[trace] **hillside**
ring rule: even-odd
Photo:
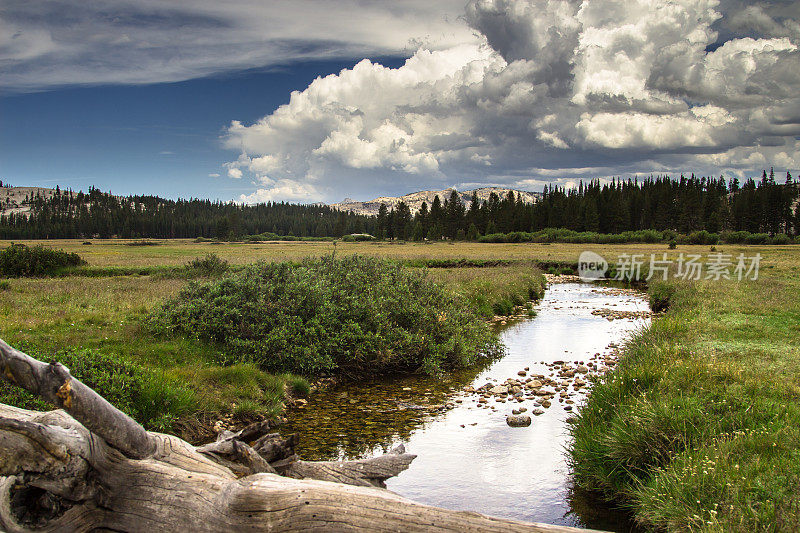
[[[56,189],[40,187],[9,187],[5,186],[0,189],[0,213],[4,214],[17,213],[28,213],[31,209],[31,205],[26,202],[26,198],[34,198],[38,195],[44,198],[48,199],[55,195]],[[66,191],[61,191],[63,195]]]
[[[437,191],[421,191],[398,197],[379,197],[369,201],[357,201],[347,198],[339,203],[331,204],[331,207],[344,211],[353,211],[353,213],[373,216],[377,215],[381,204],[385,204],[387,208],[391,208],[401,201],[405,202],[409,207],[412,214],[416,214],[424,201],[429,207],[437,195],[442,202],[450,197],[453,188]],[[474,190],[481,202],[488,200],[491,194],[495,192],[502,200],[512,189],[496,187],[485,187]],[[541,198],[541,193],[514,190],[515,195],[520,196],[524,204],[534,204]],[[464,191],[458,191],[461,198],[467,208],[470,206],[473,189]]]

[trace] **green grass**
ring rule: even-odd
[[[658,284],[652,288],[651,299],[668,302],[669,312],[628,343],[618,368],[595,383],[573,429],[575,441],[570,454],[577,484],[627,507],[639,523],[651,529],[677,531],[796,531],[800,526],[800,325],[800,280],[797,276],[797,258],[779,253],[766,262],[759,281]]]
[[[494,267],[490,269],[480,268],[437,268],[429,270],[429,275],[435,280],[443,284],[464,297],[477,313],[485,318],[489,318],[494,315],[511,315],[515,306],[524,306],[527,302],[538,300],[543,296],[546,283],[535,263],[529,261]]]

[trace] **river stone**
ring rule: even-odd
[[[579,373],[585,374],[589,372],[589,368],[583,365],[581,365],[576,368],[576,371]]]
[[[529,382],[525,384],[525,386],[530,389],[534,389],[541,388],[543,385],[541,381],[537,380],[533,380]]]
[[[495,395],[506,394],[508,393],[508,388],[504,386],[500,385],[492,387],[489,391],[490,393]]]
[[[544,413],[544,410],[539,408],[537,408],[532,410],[532,414],[538,416]]]
[[[507,424],[512,427],[528,427],[531,423],[531,417],[527,415],[509,415],[506,419]]]

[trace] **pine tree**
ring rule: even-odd
[[[796,236],[800,236],[800,203],[799,203],[795,206],[794,215],[794,232]]]
[[[465,214],[465,208],[458,192],[454,189],[453,189],[447,202],[446,215],[446,236],[452,239],[456,238],[458,230],[461,229]]]
[[[438,241],[442,239],[443,235],[442,227],[441,223],[437,223],[433,224],[429,230],[426,238],[430,241]]]
[[[590,198],[585,201],[584,220],[583,225],[586,231],[593,232],[598,232],[600,227],[599,215],[596,202],[593,198]]]
[[[403,240],[407,239],[410,235],[411,231],[411,216],[410,209],[404,201],[400,201],[396,206],[395,212],[394,223],[395,229],[394,233],[396,238]]]
[[[421,222],[417,221],[414,225],[412,236],[413,240],[418,242],[423,240],[425,236],[425,233]]]
[[[479,233],[477,227],[475,223],[471,223],[466,234],[466,240],[471,241],[477,241],[479,236]]]
[[[387,233],[388,211],[386,204],[381,203],[377,217],[376,230],[376,238],[381,241],[387,237]]]

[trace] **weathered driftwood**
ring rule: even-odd
[[[0,531],[10,532],[141,531],[165,530],[202,532],[245,531],[363,530],[368,531],[518,531],[541,532],[578,531],[571,528],[516,522],[476,514],[423,506],[375,486],[406,468],[414,457],[400,448],[383,457],[353,462],[305,462],[294,456],[295,439],[272,434],[268,423],[255,424],[237,433],[224,433],[215,443],[197,448],[174,436],[149,432],[71,376],[64,366],[43,364],[0,341],[0,367],[5,378],[62,408],[48,413],[34,412],[0,404]]]

